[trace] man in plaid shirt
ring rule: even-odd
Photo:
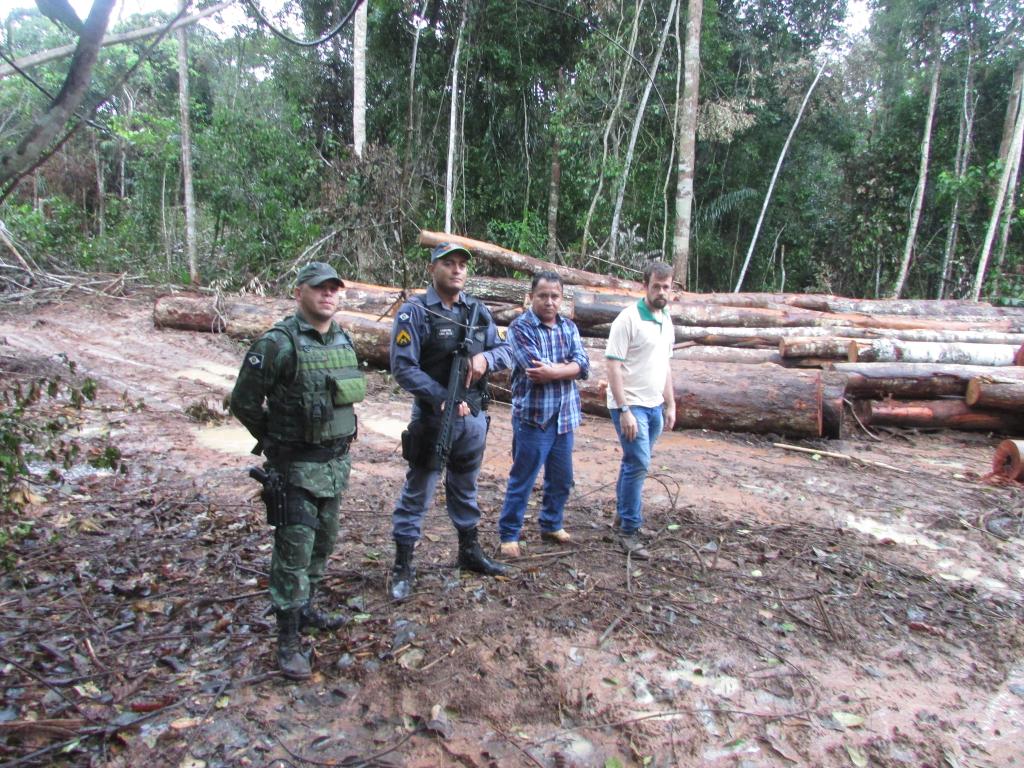
[[[544,271],[533,277],[530,295],[530,308],[509,325],[508,342],[513,353],[512,392],[513,460],[499,523],[500,549],[504,557],[520,557],[519,539],[528,499],[540,469],[544,468],[543,500],[538,520],[542,539],[565,545],[572,539],[563,526],[564,507],[573,483],[572,455],[575,431],[581,423],[581,401],[575,380],[588,378],[590,364],[575,323],[559,314],[562,298],[562,280],[555,272]]]

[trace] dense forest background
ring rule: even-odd
[[[699,15],[699,91],[684,283],[691,290],[813,291],[857,296],[972,297],[976,282],[984,298],[1012,301],[1024,297],[1024,213],[1019,196],[1023,10],[1018,1],[882,0],[870,3],[866,32],[849,37],[847,3],[804,0],[570,0],[368,0],[365,52],[365,144],[352,115],[363,112],[353,84],[356,50],[348,0],[288,0],[270,22],[298,18],[306,40],[339,32],[318,45],[299,46],[276,35],[252,13],[235,27],[187,26],[188,110],[179,107],[179,44],[184,35],[173,33],[100,48],[82,106],[69,118],[58,151],[21,179],[0,175],[0,214],[7,242],[0,249],[44,265],[129,272],[181,283],[198,277],[187,256],[182,136],[191,148],[199,280],[229,288],[268,286],[306,258],[331,259],[350,278],[389,284],[418,284],[424,253],[415,243],[418,228],[452,231],[569,265],[631,277],[650,257],[678,261],[677,194],[683,133],[687,20]],[[29,55],[75,43],[79,36],[27,4],[4,17],[0,69],[0,157],[10,157],[65,85],[71,58],[18,67]],[[166,23],[174,14],[148,14],[114,23],[106,34]]]

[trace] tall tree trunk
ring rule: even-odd
[[[675,16],[678,0],[671,0],[669,11],[659,40],[659,44],[652,62],[640,102],[634,120],[628,144],[612,217],[610,237],[610,259],[615,262],[617,254],[618,232],[624,199],[636,143],[645,113],[647,103],[657,74],[667,38]]]
[[[581,266],[585,267],[585,261],[590,235],[591,222],[603,190],[604,175],[609,153],[609,139],[618,119],[621,110],[629,74],[633,60],[638,34],[640,17],[644,0],[637,0],[628,50],[623,62],[623,70],[615,102],[606,124],[602,139],[602,158],[598,174],[598,184],[591,201],[585,221],[581,245]]]
[[[972,299],[979,300],[996,230],[1003,211],[1003,205],[1009,190],[1010,179],[1015,165],[1010,159],[1020,155],[1024,136],[1024,100],[1020,84],[1015,96],[1010,94],[1010,100],[1017,99],[1017,110],[1014,129],[1007,156],[1003,159],[1003,170],[997,190],[991,217],[982,249],[972,291]]]
[[[449,119],[449,137],[447,159],[445,189],[445,232],[452,232],[452,226],[455,188],[455,158],[458,141],[458,105],[459,101],[458,70],[461,47],[466,18],[465,6],[463,6],[456,42],[452,65],[451,86],[451,97]]]
[[[104,175],[102,159],[98,140],[94,134],[92,140],[92,146],[94,158],[96,179],[96,191],[97,195],[96,214],[98,235],[101,237],[105,234],[105,190]]]
[[[1016,192],[1021,162],[1021,151],[1008,158],[1013,164],[1008,185],[1008,190],[1003,210],[1002,222],[1000,236],[1000,242],[996,262],[998,267],[1002,267],[1005,257],[1011,223],[1016,200]],[[1018,66],[1014,74],[1013,89],[1015,96],[1013,104],[1018,110],[1024,88],[1024,60]]]
[[[683,97],[676,130],[675,142],[678,153],[678,160],[674,232],[673,239],[673,269],[675,281],[686,290],[688,286],[688,277],[694,189],[695,143],[698,111],[700,43],[702,17],[702,0],[689,0],[686,31]]]
[[[781,151],[770,181],[747,253],[733,292],[739,292],[749,265],[772,193],[790,144],[800,122],[810,97],[825,69],[827,62],[822,64],[805,95],[793,124]]]
[[[366,139],[366,50],[367,20],[369,0],[364,0],[359,6],[354,17],[353,34],[353,147],[356,157],[362,158]]]
[[[944,251],[941,274],[936,296],[939,300],[943,299],[950,280],[951,269],[954,261],[958,237],[960,197],[960,186],[968,167],[972,141],[973,124],[976,101],[973,95],[973,51],[969,51],[967,60],[956,154],[954,162],[954,171],[957,183],[957,190],[954,197]],[[969,47],[973,43],[968,41]]]
[[[546,254],[549,260],[556,263],[560,263],[557,232],[559,206],[561,169],[560,162],[560,151],[561,147],[559,131],[556,125],[551,154],[551,173],[547,217],[547,235]]]
[[[899,272],[891,294],[891,298],[899,298],[904,288],[915,244],[927,182],[931,139],[941,70],[941,43],[937,40],[935,46],[926,122],[922,139],[918,178],[903,256]]]
[[[182,174],[184,197],[186,240],[186,251],[190,280],[193,285],[199,285],[199,276],[197,262],[196,227],[196,212],[194,196],[192,169],[188,64],[187,27],[180,27],[177,32],[179,44],[178,49],[180,134],[181,138]],[[186,8],[188,0],[179,0],[179,11],[183,12]]]

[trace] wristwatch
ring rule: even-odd
[[[630,413],[630,407],[627,403],[618,407],[619,412],[623,414],[628,413]]]

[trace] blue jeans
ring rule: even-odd
[[[467,530],[477,527],[481,514],[477,500],[477,482],[488,429],[487,414],[482,413],[458,418],[454,421],[452,446],[444,481],[447,512],[454,526],[459,530]],[[436,488],[441,472],[411,465],[406,474],[406,480],[392,516],[392,533],[396,540],[415,541],[421,537],[423,517],[433,502]],[[428,417],[433,423],[440,422],[437,417]]]
[[[632,535],[642,526],[641,497],[644,481],[647,475],[654,445],[663,430],[663,410],[661,405],[654,407],[631,406],[630,410],[637,420],[637,435],[633,441],[627,441],[623,436],[620,422],[621,414],[616,409],[610,412],[623,451],[623,455],[616,487],[617,509],[623,535]]]
[[[573,483],[572,455],[574,443],[574,432],[557,434],[557,419],[552,419],[544,429],[514,417],[512,449],[513,460],[499,523],[499,535],[502,542],[517,541],[522,527],[527,503],[535,481],[542,467],[544,471],[542,506],[539,516],[539,524],[542,531],[551,532],[562,529],[564,508]]]

